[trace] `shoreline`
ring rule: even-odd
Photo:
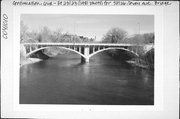
[[[34,63],[42,61],[42,59],[36,58],[29,58],[25,59],[26,60],[21,61],[20,66],[21,67],[25,65]]]
[[[127,60],[129,61],[125,61],[135,67],[139,67],[145,69],[149,69],[149,66],[148,65],[144,65],[132,60]]]

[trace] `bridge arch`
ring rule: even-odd
[[[28,57],[33,54],[37,52],[38,51],[45,49],[51,48],[53,47],[50,46],[46,47],[42,47],[32,51],[26,54],[26,57]],[[64,49],[74,52],[85,58],[86,58],[86,56],[79,52],[75,50],[69,48],[63,47],[58,47],[56,48]]]
[[[145,55],[154,50],[154,47],[151,47],[150,49],[145,52],[144,51],[144,55]]]
[[[115,47],[110,47],[108,48],[102,49],[95,52],[89,55],[89,59],[90,58],[95,55],[99,53],[107,50],[116,49],[123,50],[131,53],[138,57],[139,55],[133,51],[132,51],[128,49]]]

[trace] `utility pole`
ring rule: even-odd
[[[74,45],[75,43],[75,38],[74,40],[75,34],[75,20],[74,23],[74,30],[73,41]]]
[[[138,21],[137,25],[138,23],[138,31],[139,29],[138,33],[140,34],[140,23]]]
[[[74,36],[75,34],[75,20],[74,22]]]

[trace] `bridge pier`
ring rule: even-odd
[[[84,63],[89,63],[89,58],[85,58],[81,56],[81,62]]]
[[[88,63],[89,61],[89,54],[90,48],[85,46],[84,49],[84,56],[86,57],[81,57],[81,62],[83,62]]]

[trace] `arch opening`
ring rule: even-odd
[[[154,53],[154,47],[152,47],[152,48],[145,52],[144,51],[144,55],[145,55],[153,51]]]
[[[105,48],[97,51],[89,55],[89,59],[90,58],[96,55],[97,54],[98,54],[105,51],[112,50],[120,50],[127,51],[127,52],[132,54],[136,57],[138,57],[140,56],[136,53],[128,49],[122,48],[115,48],[111,47],[113,48]]]
[[[26,54],[26,57],[31,57],[29,56],[39,51],[50,48],[54,48],[52,47],[48,47],[50,46],[46,47],[39,48],[30,52]],[[63,49],[74,52],[74,53],[78,54],[84,58],[86,58],[83,54],[75,50],[69,48],[63,47],[55,47],[58,48]]]

